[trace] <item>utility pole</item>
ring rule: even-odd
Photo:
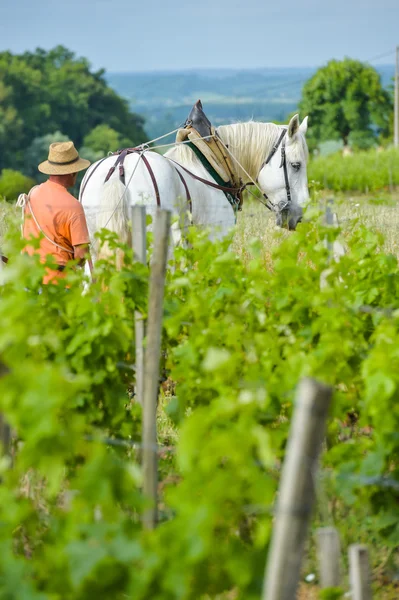
[[[396,57],[395,80],[395,85],[394,106],[394,147],[399,147],[399,45],[396,48]]]

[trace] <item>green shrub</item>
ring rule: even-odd
[[[0,182],[0,197],[2,196],[9,202],[15,202],[20,193],[27,193],[35,185],[35,181],[21,173],[21,172],[9,169],[5,169],[1,171]]]
[[[110,152],[114,152],[123,147],[128,147],[132,145],[131,141],[123,137],[121,134],[105,124],[102,124],[97,126],[84,137],[83,146],[92,149],[92,151],[100,153],[100,155],[104,156]]]

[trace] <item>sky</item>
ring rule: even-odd
[[[164,71],[203,68],[269,68],[320,66],[332,58],[341,59],[347,56],[361,60],[372,60],[373,64],[394,62],[394,51],[399,42],[399,0],[194,0],[87,0],[0,0],[0,51],[7,50],[18,53],[38,47],[49,49],[61,43],[79,55],[87,57],[94,68],[103,68],[111,72]]]

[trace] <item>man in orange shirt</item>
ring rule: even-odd
[[[65,266],[69,260],[77,260],[82,266],[87,258],[90,262],[89,251],[89,236],[83,206],[67,190],[75,184],[78,172],[87,168],[91,162],[80,157],[72,142],[62,142],[50,144],[48,159],[39,165],[38,170],[50,176],[46,182],[33,188],[26,200],[23,233],[25,238],[44,236],[40,243],[40,248],[36,250],[29,246],[25,249],[30,255],[37,251],[40,255],[41,261],[45,262],[47,256],[52,255],[58,265],[57,271],[48,269],[47,273],[44,278],[43,283],[56,282],[57,278],[63,277]]]

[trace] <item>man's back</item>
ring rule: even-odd
[[[64,247],[65,251],[53,244],[45,237],[41,240],[39,252],[43,263],[49,253],[53,256],[58,265],[62,266],[74,258],[74,246],[90,243],[84,212],[80,203],[69,193],[65,187],[53,181],[49,180],[36,188],[31,192],[30,203],[34,216],[43,232],[58,245]],[[37,237],[41,234],[27,205],[25,209],[24,236],[27,240],[30,236]],[[33,247],[27,247],[28,254],[33,254]]]

